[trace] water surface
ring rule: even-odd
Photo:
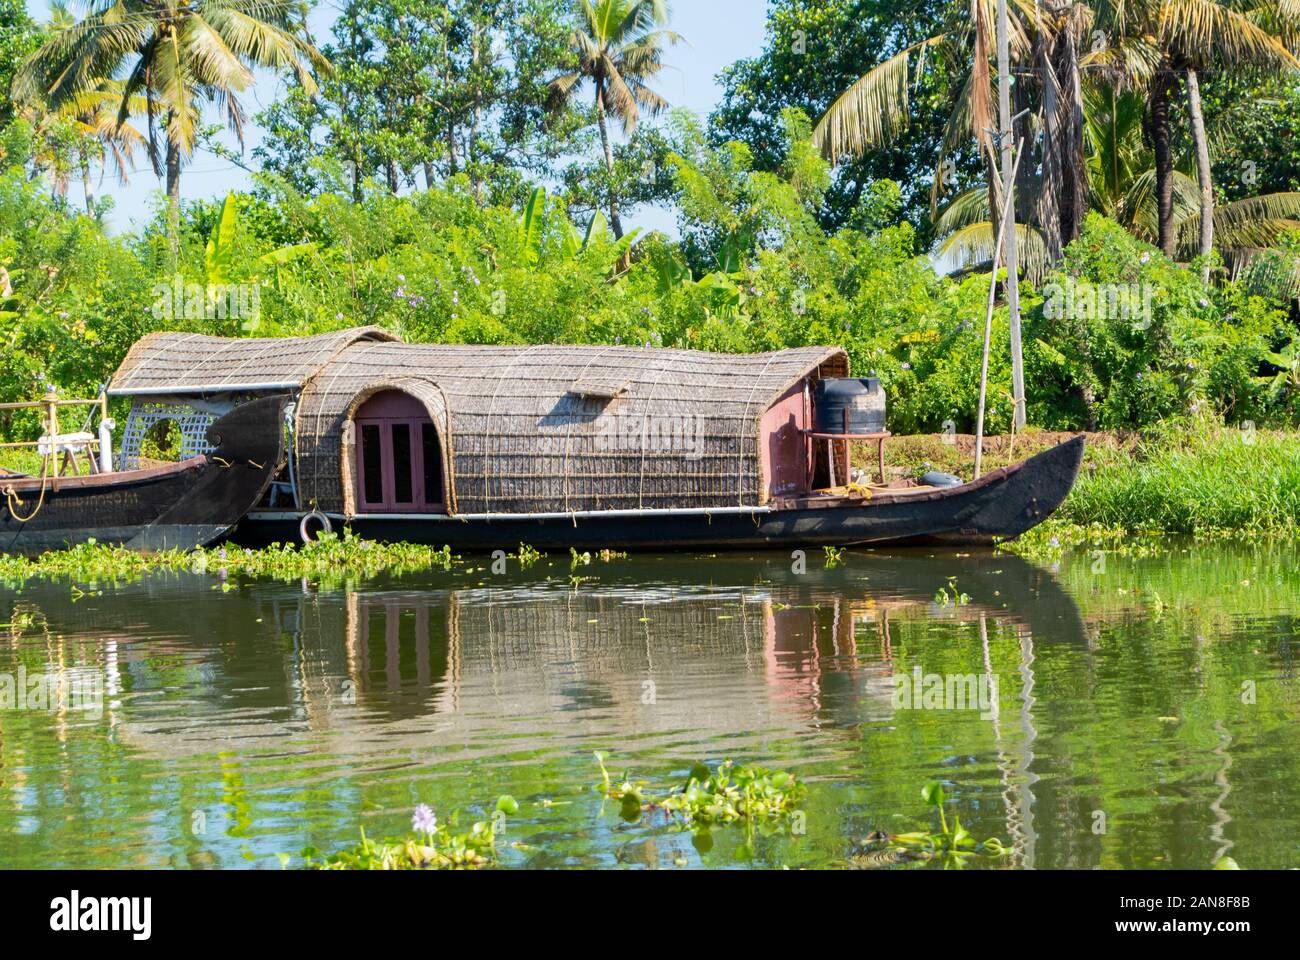
[[[1147,558],[1077,554],[1050,571],[1010,556],[934,551],[850,551],[834,570],[812,553],[801,575],[788,554],[635,557],[571,569],[567,556],[496,576],[481,564],[447,573],[357,582],[222,580],[217,575],[155,574],[133,582],[89,584],[39,580],[0,587],[0,676],[101,677],[102,711],[76,704],[0,709],[0,865],[8,867],[281,867],[277,854],[334,849],[358,838],[404,832],[417,802],[466,820],[487,815],[500,793],[521,801],[500,848],[504,866],[752,867],[841,865],[871,830],[912,831],[931,822],[918,792],[926,780],[944,780],[952,809],[977,837],[997,835],[1014,850],[1001,867],[1206,868],[1224,854],[1251,868],[1300,866],[1300,737],[1295,635],[1300,616],[1300,549],[1174,545]],[[731,759],[791,770],[808,782],[806,833],[749,836],[737,827],[694,838],[650,817],[629,825],[594,790],[596,749],[612,768],[666,786],[697,762]],[[996,700],[959,709],[919,709],[897,700],[895,676],[920,674],[996,681]]]

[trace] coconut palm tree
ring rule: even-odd
[[[1083,94],[1086,194],[1090,208],[1115,221],[1144,242],[1159,243],[1161,220],[1155,151],[1143,138],[1148,108],[1146,90],[1089,84]],[[1274,193],[1243,199],[1212,209],[1213,228],[1226,259],[1240,269],[1264,249],[1275,245],[1283,232],[1300,229],[1300,193]],[[941,263],[953,269],[972,268],[992,260],[994,230],[984,189],[976,188],[955,196],[935,222],[938,238],[931,255]],[[1169,232],[1173,239],[1172,256],[1183,261],[1198,255],[1203,213],[1195,172],[1197,159],[1191,154],[1176,159],[1170,175]],[[1027,276],[1037,282],[1045,276],[1054,259],[1048,253],[1048,233],[1038,225],[1017,223]]]
[[[71,162],[77,167],[81,179],[87,216],[95,216],[91,169],[92,163],[102,163],[105,169],[112,168],[120,184],[129,183],[128,170],[134,170],[136,152],[149,147],[145,136],[129,122],[118,123],[118,113],[122,97],[120,81],[105,80],[98,88],[80,93],[54,107],[32,104],[19,104],[18,113],[31,124],[37,146],[34,159],[37,167],[49,170],[53,177],[54,192],[60,196],[66,195]],[[131,105],[134,112],[144,112],[144,97],[137,97]]]
[[[314,94],[316,87],[309,68],[328,69],[328,63],[310,41],[305,22],[307,4],[301,0],[86,0],[84,18],[56,32],[20,66],[13,88],[21,100],[58,106],[101,87],[105,80],[121,81],[116,124],[125,124],[143,97],[149,143],[153,149],[159,118],[166,136],[165,151],[150,150],[158,176],[165,176],[157,155],[165,153],[166,190],[174,210],[179,201],[181,168],[195,148],[204,100],[217,106],[241,142],[245,113],[236,95],[251,86],[254,67],[294,70],[304,90]]]
[[[1084,59],[1085,65],[1109,69],[1118,83],[1148,91],[1150,136],[1154,150],[1155,194],[1158,224],[1157,243],[1168,256],[1175,256],[1179,245],[1180,224],[1175,214],[1175,164],[1170,107],[1180,79],[1185,83],[1191,137],[1194,145],[1199,199],[1197,253],[1204,256],[1212,251],[1218,217],[1214,210],[1209,147],[1201,103],[1199,74],[1210,65],[1271,74],[1300,70],[1300,61],[1291,53],[1300,24],[1300,7],[1287,0],[1098,0],[1095,25],[1108,40],[1104,47]],[[1256,203],[1257,213],[1276,212],[1275,204]]]
[[[57,105],[44,101],[13,101],[13,111],[31,125],[35,145],[33,158],[34,168],[50,172],[55,195],[65,196],[74,166],[80,170],[87,215],[94,216],[94,199],[91,178],[91,162],[102,162],[106,169],[111,165],[120,183],[129,183],[128,169],[134,169],[134,154],[145,145],[143,135],[129,123],[117,124],[117,115],[121,98],[121,82],[105,80],[95,88],[81,92]],[[51,3],[50,18],[44,29],[47,35],[54,35],[74,25],[76,19],[61,0]],[[143,113],[143,99],[137,98],[132,113]]]
[[[931,209],[937,210],[945,184],[941,172],[947,157],[973,138],[989,173],[989,198],[994,210],[1000,206],[1000,184],[996,176],[992,135],[995,123],[992,73],[990,59],[994,46],[995,0],[954,0],[946,19],[952,28],[909,46],[872,68],[844,92],[828,109],[813,131],[813,141],[834,164],[843,156],[858,156],[889,143],[909,123],[910,91],[928,67],[937,61],[962,65],[964,73],[956,88],[936,163]],[[1013,63],[1022,67],[1034,52],[1031,38],[1036,10],[1033,0],[1013,0],[1009,18],[1009,43]]]
[[[646,84],[661,71],[664,44],[674,45],[683,39],[676,33],[664,28],[670,18],[666,0],[575,0],[574,11],[578,24],[570,35],[570,47],[577,57],[577,68],[551,81],[548,107],[553,113],[565,110],[584,81],[590,80],[594,88],[594,101],[607,174],[610,179],[609,219],[616,238],[622,238],[623,231],[613,179],[614,163],[607,118],[610,114],[619,120],[626,135],[634,133],[642,111],[652,115],[662,112],[669,103]]]

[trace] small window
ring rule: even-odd
[[[422,456],[425,499],[430,503],[442,503],[442,469],[441,450],[436,429],[431,422],[422,423]]]
[[[412,472],[411,424],[407,422],[393,422],[391,426],[393,461],[394,501],[400,505],[413,503],[414,479]]]
[[[363,424],[360,431],[362,439],[364,490],[363,502],[367,505],[382,506],[384,502],[383,482],[381,431],[380,424]]]

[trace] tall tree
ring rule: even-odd
[[[27,15],[23,0],[0,0],[0,128],[12,119],[14,113],[10,90],[14,75],[19,65],[39,43],[40,35],[35,22]]]
[[[365,180],[373,178],[391,191],[422,181],[426,189],[439,180],[466,174],[478,201],[516,200],[527,193],[526,178],[551,175],[555,161],[565,154],[574,125],[570,119],[555,123],[546,113],[549,79],[567,58],[567,0],[347,0],[334,24],[332,42],[323,49],[335,68],[314,97],[297,88],[256,118],[269,132],[254,153],[265,169],[288,178],[300,191],[315,192],[311,160],[323,154],[347,165],[354,198],[360,198]]]
[[[1300,63],[1291,51],[1300,23],[1300,9],[1287,0],[1263,0],[1247,4],[1224,0],[1098,0],[1096,26],[1107,40],[1103,49],[1089,58],[1093,63],[1111,68],[1123,84],[1147,89],[1149,97],[1149,135],[1154,150],[1159,247],[1169,256],[1174,256],[1177,243],[1174,192],[1175,151],[1172,106],[1180,81],[1185,84],[1191,136],[1195,153],[1199,191],[1199,254],[1208,256],[1213,246],[1214,222],[1213,189],[1208,140],[1200,94],[1200,72],[1209,66],[1273,74],[1300,69]]]
[[[307,4],[301,0],[205,0],[201,5],[187,0],[88,0],[85,18],[53,35],[21,65],[15,80],[15,92],[25,99],[58,105],[99,87],[107,79],[122,79],[117,122],[125,124],[139,98],[143,96],[151,146],[155,143],[156,122],[161,118],[166,140],[164,151],[165,171],[155,160],[158,176],[165,176],[167,192],[173,211],[179,202],[181,170],[195,148],[204,101],[217,105],[242,143],[245,114],[237,95],[252,85],[254,67],[294,71],[304,90],[316,91],[311,69],[328,70],[328,63],[311,43],[305,23]]]
[[[785,162],[782,110],[796,107],[811,117],[818,117],[879,58],[888,59],[903,49],[942,31],[950,0],[773,0],[768,6],[765,44],[761,53],[728,66],[719,77],[723,93],[709,120],[713,143],[742,142],[751,150],[755,169],[774,173]],[[945,120],[951,110],[951,89],[958,64],[931,59],[930,68],[917,78],[909,94],[913,120],[890,140],[865,153],[842,157],[818,218],[832,231],[854,219],[860,205],[871,203],[873,181],[892,180],[902,186],[905,216],[920,228],[929,217],[931,180],[942,141]],[[973,149],[955,154],[943,174],[952,186],[981,176],[983,168]]]
[[[662,69],[663,44],[677,44],[682,38],[675,32],[664,29],[670,17],[666,0],[575,0],[574,12],[577,23],[569,41],[577,60],[576,69],[556,77],[551,84],[551,110],[557,113],[567,109],[576,92],[587,79],[594,87],[594,103],[607,174],[612,183],[615,175],[615,161],[608,128],[608,116],[616,117],[627,135],[634,133],[642,111],[653,115],[665,110],[668,102],[647,85]],[[609,191],[609,220],[617,239],[623,236],[617,191]]]

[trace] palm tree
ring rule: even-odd
[[[107,79],[93,89],[84,91],[56,105],[45,101],[13,101],[13,111],[31,125],[35,145],[33,160],[35,169],[49,171],[55,195],[65,196],[73,166],[79,167],[84,193],[87,216],[94,216],[94,199],[90,173],[92,161],[112,165],[120,183],[129,183],[128,168],[134,169],[134,153],[144,146],[144,137],[129,123],[117,124],[117,115],[121,97],[121,83]],[[44,29],[47,35],[54,35],[73,26],[75,19],[62,0],[56,0],[51,6],[50,18]],[[132,113],[143,113],[143,98],[137,98]]]
[[[1300,9],[1290,0],[1102,0],[1097,5],[1096,26],[1111,39],[1106,49],[1086,58],[1084,62],[1111,69],[1120,83],[1147,89],[1150,97],[1150,133],[1155,155],[1155,190],[1158,224],[1158,246],[1172,258],[1179,247],[1179,227],[1175,214],[1175,164],[1170,107],[1179,77],[1185,81],[1191,134],[1195,152],[1199,199],[1197,253],[1206,257],[1212,250],[1216,221],[1208,142],[1201,103],[1199,73],[1211,65],[1274,74],[1300,69],[1300,63],[1288,48],[1300,26]]]
[[[95,213],[91,173],[92,161],[113,168],[119,183],[129,183],[128,169],[134,170],[135,151],[149,148],[146,139],[132,123],[118,123],[118,112],[122,97],[120,81],[104,81],[99,87],[78,94],[55,107],[27,104],[19,105],[19,114],[31,123],[38,147],[35,156],[36,166],[51,170],[54,180],[54,192],[61,196],[67,192],[68,162],[73,161],[79,170],[87,215],[93,217]],[[144,98],[136,97],[132,112],[144,112]],[[64,132],[71,136],[72,143],[64,143]]]
[[[1120,89],[1112,85],[1088,84],[1081,100],[1087,158],[1083,169],[1086,176],[1085,194],[1091,208],[1118,223],[1139,239],[1155,245],[1160,239],[1161,212],[1158,198],[1156,154],[1143,137],[1148,108],[1145,89]],[[1285,231],[1300,229],[1300,193],[1275,193],[1246,198],[1212,209],[1213,229],[1226,258],[1237,268],[1244,268]],[[992,260],[994,230],[985,192],[980,187],[955,196],[935,222],[938,239],[931,254],[938,260],[956,268],[970,268]],[[1171,256],[1185,261],[1197,255],[1203,215],[1198,184],[1194,178],[1195,158],[1190,155],[1178,160],[1170,174],[1169,232],[1173,242]],[[1016,223],[1028,277],[1037,283],[1045,276],[1055,258],[1047,252],[1051,231],[1042,229],[1040,225]]]
[[[859,156],[890,142],[909,123],[910,89],[932,61],[940,58],[948,63],[969,64],[968,71],[958,84],[937,161],[932,193],[932,210],[937,210],[945,179],[937,174],[947,157],[973,137],[989,172],[989,202],[995,210],[1000,206],[1000,185],[994,171],[992,131],[994,126],[993,87],[990,57],[993,47],[996,0],[955,0],[946,17],[953,29],[910,45],[868,71],[830,106],[813,131],[813,141],[834,164],[844,155]],[[1013,61],[1023,63],[1032,50],[1025,19],[1036,10],[1032,2],[1014,0],[1009,23],[1009,42]]]
[[[642,110],[653,115],[666,109],[669,103],[646,84],[661,71],[663,44],[675,44],[683,40],[677,33],[663,28],[670,18],[666,0],[575,0],[575,16],[579,25],[571,32],[569,44],[578,59],[577,68],[552,80],[548,107],[554,114],[566,109],[584,80],[590,80],[594,88],[594,100],[606,169],[610,179],[609,220],[617,240],[624,236],[614,182],[614,162],[606,115],[617,117],[626,135],[634,133]]]
[[[179,200],[181,167],[195,149],[203,100],[216,104],[241,142],[245,113],[236,95],[253,83],[253,68],[293,69],[308,95],[317,89],[308,67],[328,70],[329,64],[309,40],[305,21],[307,4],[301,0],[86,0],[86,17],[56,33],[21,65],[14,82],[15,94],[28,102],[46,102],[56,107],[103,86],[105,80],[121,81],[116,123],[123,126],[142,99],[155,172],[164,177],[155,148],[156,122],[160,116],[166,136],[165,169],[167,192],[174,213]]]

